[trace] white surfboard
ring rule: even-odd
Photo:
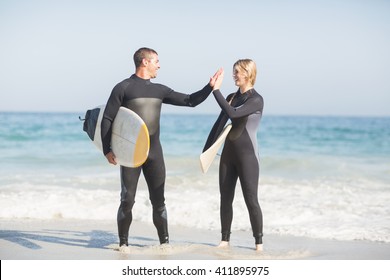
[[[124,107],[120,107],[112,126],[111,148],[116,157],[116,162],[120,165],[128,167],[137,167],[142,165],[146,160],[148,156],[150,147],[150,142],[149,133],[146,125],[142,119],[134,112]],[[98,149],[102,151],[101,132],[101,123],[105,107],[106,106],[99,106],[100,110],[98,118],[93,142]]]
[[[201,168],[203,173],[206,173],[211,165],[217,153],[224,142],[228,134],[232,127],[232,125],[228,124],[221,133],[218,137],[216,141],[205,151],[200,155],[200,162]]]

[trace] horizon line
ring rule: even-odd
[[[386,115],[376,114],[359,114],[361,115],[353,114],[330,114],[320,113],[316,114],[310,113],[271,113],[267,114],[263,114],[263,118],[268,116],[271,117],[344,117],[349,118],[347,117],[354,118],[390,118],[390,114]],[[40,111],[36,110],[0,110],[0,113],[29,114],[85,114],[86,111],[48,111],[44,110]],[[160,116],[167,115],[193,115],[214,116],[218,116],[219,112],[217,113],[203,112],[162,112]]]

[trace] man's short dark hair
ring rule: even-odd
[[[141,65],[143,59],[148,58],[150,58],[151,55],[154,54],[158,55],[156,51],[150,48],[144,47],[139,49],[134,53],[133,59],[135,64],[136,69],[137,68]]]

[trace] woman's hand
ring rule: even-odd
[[[224,75],[224,71],[221,67],[221,69],[219,69],[218,73],[219,73],[216,78],[214,82],[213,89],[214,90],[219,90],[223,81]]]
[[[223,74],[223,70],[221,67],[210,79],[209,85],[214,89],[215,83],[217,79],[221,74],[222,72]]]

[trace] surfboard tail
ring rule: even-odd
[[[200,163],[201,169],[203,173],[207,173],[208,169],[209,169],[214,159],[225,140],[228,134],[232,127],[231,123],[224,128],[224,129],[210,148],[208,149],[200,155]]]
[[[200,155],[200,163],[201,169],[204,174],[207,173],[208,170],[211,165],[212,161],[213,160],[207,160],[208,156],[203,153],[203,154]]]

